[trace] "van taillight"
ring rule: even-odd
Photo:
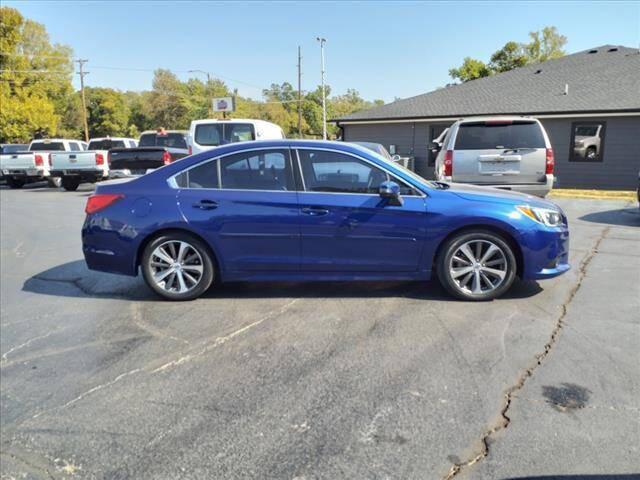
[[[44,163],[43,156],[39,154],[36,154],[34,158],[36,167],[37,166],[41,166],[40,167],[44,166]]]
[[[168,151],[164,151],[162,159],[165,166],[166,165],[170,164],[172,160],[171,157],[170,153]]]
[[[99,153],[96,153],[95,156],[95,161],[96,165],[104,165],[104,158],[103,154]]]
[[[546,151],[546,159],[545,174],[553,174],[554,170],[554,154],[552,148],[547,148]]]
[[[104,209],[112,204],[118,200],[124,198],[124,194],[96,194],[89,197],[84,211],[88,214],[92,214]]]
[[[444,160],[444,176],[448,177],[452,177],[453,157],[453,151],[448,149],[445,153]]]

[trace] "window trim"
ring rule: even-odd
[[[606,138],[607,128],[607,121],[586,120],[588,121],[575,121],[571,123],[571,131],[569,147],[569,156],[568,160],[570,163],[589,164],[600,164],[604,163],[604,158]],[[602,126],[600,137],[600,150],[598,153],[598,159],[594,161],[591,161],[583,159],[579,159],[575,154],[574,148],[575,144],[575,136],[576,127],[580,125],[593,125]]]
[[[324,151],[347,155],[353,157],[385,172],[392,179],[389,181],[394,181],[399,184],[409,188],[415,192],[417,192],[417,195],[407,195],[410,197],[426,198],[428,196],[418,188],[402,179],[398,178],[394,173],[372,161],[359,156],[350,152],[342,151],[328,148],[318,147],[298,147],[295,146],[291,148],[296,150],[296,157],[298,162],[298,166],[303,185],[303,190],[299,190],[299,193],[316,194],[358,195],[362,195],[378,197],[380,193],[336,192],[316,192],[306,190],[306,186],[301,166],[300,157],[297,150],[309,150]]]

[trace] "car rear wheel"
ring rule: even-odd
[[[141,263],[144,278],[149,287],[162,297],[171,300],[192,300],[203,294],[211,285],[214,279],[214,265],[209,250],[202,242],[188,234],[177,232],[159,236],[151,241],[145,248],[142,256]]]
[[[51,177],[47,178],[47,183],[50,188],[60,188],[62,184],[62,179],[59,177]]]
[[[78,189],[80,183],[79,179],[70,177],[63,177],[61,181],[61,184],[65,191],[74,191]]]
[[[6,180],[8,185],[11,189],[19,189],[23,187],[25,185],[25,181],[21,179],[10,178]]]
[[[489,231],[477,230],[460,234],[447,241],[440,254],[437,263],[438,276],[442,285],[454,296],[461,299],[479,301],[495,299],[507,291],[512,285],[516,275],[517,263],[512,249],[504,239]]]

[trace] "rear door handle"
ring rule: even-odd
[[[200,201],[193,204],[193,207],[198,209],[205,210],[212,210],[217,208],[218,207],[218,203],[212,200],[208,200],[206,199]]]
[[[302,213],[307,215],[314,216],[323,216],[328,214],[329,210],[325,208],[317,207],[306,207],[301,209]]]

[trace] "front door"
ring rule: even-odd
[[[355,156],[328,150],[299,149],[298,154],[303,183],[303,191],[299,193],[301,246],[301,269],[306,272],[410,272],[417,271],[426,233],[426,209],[424,196],[407,186],[402,187],[404,205],[394,206],[377,194],[379,185],[390,178],[388,173],[369,162]]]
[[[299,270],[300,253],[299,211],[291,166],[290,150],[281,148],[255,150],[229,155],[200,165],[184,172],[176,178],[180,190],[178,196],[181,211],[193,227],[204,235],[214,247],[224,270],[229,274],[251,271],[256,272],[292,271]]]

